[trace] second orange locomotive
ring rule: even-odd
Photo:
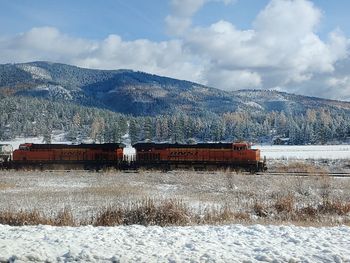
[[[265,170],[265,162],[261,160],[259,149],[251,149],[250,143],[209,143],[187,144],[170,144],[166,143],[162,144],[156,143],[138,143],[132,146],[136,149],[136,159],[139,166],[147,168],[161,168],[166,170],[180,168],[191,168],[200,170],[224,168],[241,169],[247,170],[253,172],[261,171]]]

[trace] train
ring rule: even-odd
[[[8,149],[0,151],[0,168],[4,169],[53,170],[71,170],[75,169],[90,170],[101,170],[112,168],[120,170],[143,169],[156,169],[164,171],[179,169],[208,170],[227,169],[248,171],[254,173],[266,170],[266,162],[265,158],[261,158],[260,149],[251,149],[251,144],[246,142],[218,143],[202,143],[190,144],[140,142],[133,145],[136,155],[130,156],[124,153],[125,144],[119,143],[87,144],[69,145],[71,144],[40,144],[28,143],[20,144],[19,148],[13,151],[4,144],[1,149]]]

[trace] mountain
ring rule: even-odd
[[[0,95],[13,96],[19,95],[24,96],[41,97],[58,102],[70,102],[81,105],[107,109],[118,112],[140,116],[144,115],[173,114],[177,112],[183,112],[193,115],[199,115],[205,113],[212,113],[219,114],[227,112],[240,111],[260,112],[281,111],[294,114],[304,113],[308,109],[314,109],[325,108],[337,111],[345,111],[350,113],[350,103],[303,96],[274,91],[258,90],[245,90],[229,92],[186,81],[128,70],[102,70],[86,69],[64,64],[45,62],[30,62],[32,63],[8,64],[0,65]]]

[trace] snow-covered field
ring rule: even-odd
[[[243,225],[173,227],[143,226],[96,227],[88,226],[74,227],[31,226],[13,227],[0,224],[0,262],[195,262],[350,262],[350,226],[330,227],[314,227]],[[66,173],[15,172],[2,171],[0,175],[0,210],[40,209],[47,214],[54,213],[65,207],[71,208],[76,218],[93,215],[100,208],[114,204],[124,204],[147,197],[159,199],[176,198],[182,200],[191,207],[199,210],[220,205],[228,206],[235,210],[247,213],[252,216],[254,203],[259,199],[264,205],[277,203],[279,197],[289,194],[293,196],[296,207],[307,204],[318,205],[322,200],[321,196],[326,193],[331,198],[347,201],[349,197],[349,178],[324,179],[313,176],[305,178],[249,175],[249,176],[218,172],[191,173],[182,171],[166,173],[145,172],[128,174],[119,172],[101,173],[72,172]],[[350,157],[350,145],[340,145],[338,146],[257,146],[267,158],[288,160],[314,158],[345,159]],[[348,216],[327,215],[327,221],[337,224],[347,222]],[[41,139],[21,138],[11,142],[15,148],[24,141],[41,143]]]
[[[205,211],[225,207],[240,213],[253,222],[276,222],[290,219],[283,214],[278,214],[274,205],[287,197],[292,198],[293,207],[300,208],[309,206],[316,207],[322,204],[323,196],[327,196],[331,200],[341,200],[350,204],[350,178],[332,178],[313,176],[304,177],[264,175],[250,175],[221,172],[201,172],[173,171],[166,173],[151,171],[144,171],[129,173],[112,171],[104,173],[96,173],[80,171],[63,172],[13,171],[0,171],[0,211],[38,210],[48,216],[56,214],[64,208],[69,208],[77,221],[83,221],[96,218],[96,214],[104,208],[112,206],[127,207],[133,203],[150,198],[156,201],[173,199],[180,200],[195,214],[204,215]],[[319,222],[326,222],[334,224],[350,223],[350,215],[323,214]],[[270,215],[262,218],[256,216],[254,205],[258,202],[263,206]]]
[[[254,148],[260,149],[262,156],[266,156],[267,159],[350,159],[350,145],[303,145],[299,146],[283,145],[270,145],[272,146],[264,145],[255,145]]]
[[[215,226],[175,227],[149,227],[137,226],[105,227],[93,227],[89,226],[76,228],[68,227],[35,226],[14,227],[0,225],[0,262],[7,262],[99,262],[350,262],[350,228],[345,226],[339,227],[322,228],[287,226],[269,226],[255,225],[249,226],[237,225]]]

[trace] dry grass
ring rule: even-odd
[[[328,200],[321,203],[315,206],[315,205],[305,203],[302,207],[297,207],[296,204],[295,197],[291,195],[279,198],[276,202],[269,205],[265,203],[257,202],[253,206],[253,210],[255,215],[259,217],[264,219],[268,219],[272,217],[277,221],[284,222],[310,222],[319,223],[323,222],[326,223],[332,222],[332,218],[335,216],[344,216],[342,223],[349,224],[350,222],[349,218],[350,214],[350,202],[335,200],[330,201]]]
[[[105,173],[72,172],[68,173],[30,172],[16,172],[0,171],[0,182],[6,187],[0,188],[0,223],[19,224],[29,224],[33,223],[61,225],[118,225],[122,224],[171,225],[246,223],[267,223],[286,222],[316,224],[350,224],[350,178],[333,178],[325,174],[299,177],[295,176],[250,175],[227,171],[202,172],[174,171],[166,173],[150,171],[142,171],[138,173],[126,173],[110,171]]]
[[[0,224],[6,224],[14,226],[31,225],[43,224],[57,226],[72,226],[83,225],[106,226],[129,225],[138,224],[148,226],[152,225],[167,226],[180,226],[197,224],[220,223],[234,220],[236,217],[241,220],[248,218],[240,214],[231,213],[228,209],[218,210],[211,210],[201,216],[194,213],[181,201],[172,199],[170,200],[164,200],[157,204],[155,200],[150,199],[146,199],[128,205],[127,207],[109,207],[102,209],[94,216],[89,219],[86,219],[79,222],[74,219],[70,210],[66,208],[58,213],[56,216],[47,216],[37,210],[13,212],[11,211],[4,211],[0,213]]]
[[[166,200],[157,205],[153,199],[147,199],[134,203],[127,208],[119,207],[110,207],[99,213],[93,223],[96,226],[107,226],[140,224],[145,226],[152,225],[168,226],[169,225],[187,225],[191,223],[192,216],[189,210],[181,201],[173,200]]]
[[[33,225],[37,225],[41,224],[43,225],[66,226],[75,226],[77,225],[73,218],[71,211],[68,209],[64,209],[58,213],[56,217],[49,217],[45,215],[37,210],[29,211],[21,211],[17,212],[9,211],[4,211],[0,213],[0,224],[5,224],[14,226]]]
[[[54,215],[49,216],[37,210],[16,212],[8,210],[0,212],[0,224],[5,224],[15,226],[43,224],[57,226],[78,226],[83,225],[106,226],[131,225],[136,224],[147,226],[153,225],[166,226],[178,226],[208,224],[249,223],[297,222],[300,224],[307,222],[316,224],[319,223],[329,223],[333,221],[324,220],[327,215],[350,216],[350,202],[342,202],[339,200],[325,202],[316,206],[306,204],[302,207],[295,207],[295,200],[293,196],[288,195],[280,198],[275,203],[262,202],[256,201],[251,208],[253,215],[250,211],[234,211],[230,206],[226,206],[218,208],[210,208],[199,214],[182,201],[174,199],[158,201],[149,198],[129,204],[128,206],[111,206],[101,209],[91,217],[80,220],[75,219],[71,210],[66,208]],[[350,224],[349,220],[343,220],[342,224]],[[258,218],[251,218],[254,214]]]
[[[275,173],[276,172],[283,173],[302,173],[319,175],[323,175],[328,174],[328,169],[325,167],[316,166],[315,164],[299,161],[292,161],[285,164],[281,164],[274,168]]]
[[[274,205],[274,207],[278,214],[279,213],[291,213],[294,211],[295,207],[295,200],[293,195],[289,194],[290,195],[284,196],[279,198]]]
[[[16,186],[14,184],[3,182],[0,181],[0,190],[9,189],[9,188],[13,188]]]

